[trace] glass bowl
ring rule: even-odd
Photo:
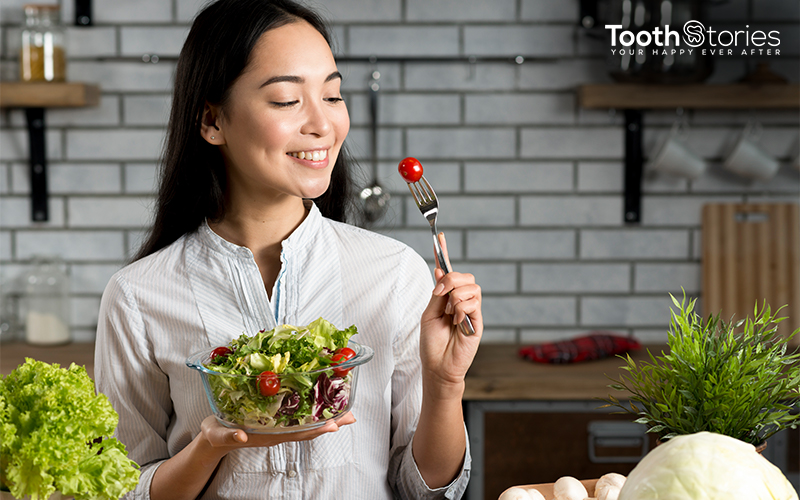
[[[374,352],[370,347],[351,341],[347,345],[357,353],[350,359],[332,368],[328,367],[305,372],[283,373],[277,374],[281,389],[274,396],[263,396],[259,390],[258,374],[248,375],[221,373],[209,368],[213,347],[194,354],[185,361],[187,366],[199,372],[213,413],[219,422],[228,427],[242,429],[249,433],[271,434],[303,431],[320,427],[330,420],[336,420],[350,410],[355,399],[360,366],[373,358]]]

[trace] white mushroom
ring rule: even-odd
[[[536,497],[532,497],[527,489],[522,488],[518,487],[511,487],[502,493],[498,500],[530,500]]]
[[[579,480],[570,476],[564,476],[557,480],[554,485],[554,500],[585,500],[588,496],[587,490]]]
[[[595,488],[595,494],[598,500],[617,500],[621,489],[625,482],[626,477],[620,474],[614,473],[610,473],[602,476],[597,482]]]
[[[537,490],[535,489],[530,489],[528,490],[527,490],[532,500],[546,500],[543,494]]]

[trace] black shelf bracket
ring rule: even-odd
[[[639,223],[641,219],[641,200],[643,165],[642,130],[642,121],[643,111],[636,109],[624,109],[625,123],[624,195],[624,223]]]
[[[30,164],[31,216],[32,221],[39,222],[47,221],[49,217],[46,150],[45,137],[45,109],[40,107],[25,108],[29,140]]]

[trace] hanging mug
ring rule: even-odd
[[[689,150],[686,144],[687,130],[686,125],[680,122],[676,122],[668,133],[662,138],[646,168],[648,171],[664,173],[680,177],[685,177],[689,179],[696,179],[702,175],[706,168],[706,162]]]
[[[779,162],[773,158],[760,146],[758,142],[762,133],[762,128],[760,124],[751,122],[747,124],[725,157],[724,164],[725,168],[745,178],[766,181],[772,178],[777,172],[780,166]]]

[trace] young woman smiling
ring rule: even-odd
[[[287,0],[220,0],[208,6],[196,17],[179,59],[153,230],[134,261],[113,276],[102,298],[95,357],[97,389],[108,396],[120,416],[117,434],[141,469],[140,485],[129,497],[158,499],[209,498],[316,498],[460,498],[469,478],[470,459],[461,406],[465,375],[477,349],[482,330],[481,291],[471,275],[435,271],[435,287],[424,260],[404,244],[344,223],[350,196],[349,163],[342,148],[349,129],[349,116],[340,92],[341,79],[323,22],[310,10]],[[191,353],[282,324],[306,325],[320,316],[339,326],[354,324],[359,328],[358,341],[375,349],[375,359],[360,368],[359,394],[352,413],[315,430],[277,435],[252,434],[222,426],[211,416],[200,378],[183,363]],[[468,314],[477,334],[466,338],[455,326]]]

